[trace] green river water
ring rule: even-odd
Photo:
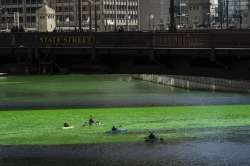
[[[250,128],[249,112],[250,94],[192,91],[159,85],[144,81],[134,80],[128,75],[49,75],[47,76],[14,76],[0,77],[0,105],[1,111],[0,124],[0,166],[66,166],[70,165],[79,166],[85,165],[114,166],[130,165],[134,166],[143,165],[147,166],[156,165],[163,166],[167,165],[184,166],[203,165],[207,166],[216,165],[220,166],[237,165],[250,165],[250,147],[249,138]],[[144,143],[143,138],[148,133],[146,129],[153,129],[164,138],[164,143],[156,144],[150,144]],[[129,130],[130,134],[124,135],[110,136],[105,133],[112,125],[121,123]],[[93,128],[81,128],[81,123],[89,117],[90,112],[99,120],[105,124],[101,127]],[[136,106],[171,106],[173,105],[223,105],[225,106],[177,107],[158,107],[134,108]],[[61,127],[65,119],[70,119],[75,129],[63,131]],[[133,108],[93,109],[71,109],[68,107],[129,107]],[[49,107],[64,108],[59,112],[48,109],[40,109],[32,112],[33,108],[47,108]],[[122,142],[110,144],[82,144],[88,142]],[[4,111],[12,108],[16,110],[23,108],[30,108],[30,111]],[[128,140],[138,140],[134,143],[127,143]],[[226,105],[240,105],[232,107]],[[175,139],[179,141],[169,141]]]
[[[0,108],[22,108],[39,107],[37,108],[46,107],[110,107],[133,106],[157,106],[180,105],[204,105],[227,104],[246,104],[250,103],[250,95],[248,94],[227,93],[203,91],[191,91],[164,86],[148,82],[138,80],[134,80],[128,75],[48,75],[44,76],[14,76],[0,77]]]

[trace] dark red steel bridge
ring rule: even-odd
[[[217,30],[219,31],[190,31],[170,33],[171,32],[99,32],[95,33],[89,32],[71,32],[35,33],[0,33],[0,72],[17,73],[66,73],[70,72],[91,73],[155,73],[210,76],[243,79],[249,79],[250,75],[250,31]]]

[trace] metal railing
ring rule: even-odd
[[[141,74],[137,75],[133,75],[133,78],[140,79],[156,83],[175,87],[187,89],[202,90],[224,91],[235,92],[243,92],[250,93],[250,82],[233,80],[222,79],[218,78],[204,77],[181,76],[171,75],[164,75],[144,74]]]

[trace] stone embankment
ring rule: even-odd
[[[233,92],[237,92],[250,93],[250,82],[233,80],[222,79],[218,78],[204,77],[181,76],[171,75],[165,75],[145,74],[137,74],[139,75],[135,75],[131,76],[135,79],[138,79],[152,82],[164,85],[180,88],[192,90],[203,90],[220,91]]]

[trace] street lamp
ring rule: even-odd
[[[92,30],[92,6],[94,6],[94,12],[95,26],[95,32],[97,32],[97,9],[96,0],[88,0],[89,6],[89,16],[90,20],[89,21],[89,28],[91,32]]]
[[[243,21],[244,28],[247,28],[247,19],[249,15],[247,11],[244,11],[243,14],[243,18],[242,23]]]
[[[66,16],[65,23],[67,26],[68,24],[68,31],[70,31],[70,16],[68,16],[67,18]]]
[[[3,13],[3,8],[0,7],[0,25],[1,29],[2,27],[3,19],[2,21]]]
[[[151,26],[152,22],[154,19],[154,14],[150,14],[149,17],[149,30],[154,30],[154,24],[153,22],[153,26]],[[152,29],[150,28],[153,27]]]
[[[227,0],[226,3],[226,26],[228,30],[229,27],[229,0]]]
[[[78,24],[79,28],[79,31],[83,30],[82,29],[82,0],[78,0],[78,20],[79,18],[78,22],[79,20],[79,26]]]
[[[175,18],[175,1],[174,0],[170,0],[170,7],[169,11],[170,15],[170,30],[171,32],[175,32],[176,31]]]
[[[58,18],[56,22],[57,24],[58,29],[56,30],[60,31],[60,19]]]
[[[223,29],[224,17],[223,12],[224,14],[224,6],[223,8],[224,5],[222,0],[220,0],[219,3],[219,7],[218,11],[219,9],[219,14],[220,28]]]
[[[4,8],[0,8],[0,17],[1,27],[4,27],[4,23],[7,31],[8,29],[8,21],[7,14],[8,14],[6,10]]]
[[[117,2],[116,1],[118,0],[114,0],[114,8],[115,20],[114,24],[115,28],[114,30],[117,31]]]
[[[94,5],[95,19],[95,32],[97,32],[97,9],[96,0],[94,0]]]
[[[240,25],[240,29],[242,29],[242,15],[240,13],[239,19]]]
[[[208,22],[208,28],[211,29],[211,13],[206,13],[207,17],[207,22],[208,20],[207,24]]]
[[[14,17],[14,25],[18,27],[19,30],[19,12],[15,12],[13,13]]]
[[[131,17],[130,15],[126,14],[125,18],[126,16],[126,21],[127,31],[130,31],[129,26],[129,21]]]
[[[4,13],[6,26],[6,30],[8,30],[8,21],[9,21],[7,17],[8,14],[6,10]]]

